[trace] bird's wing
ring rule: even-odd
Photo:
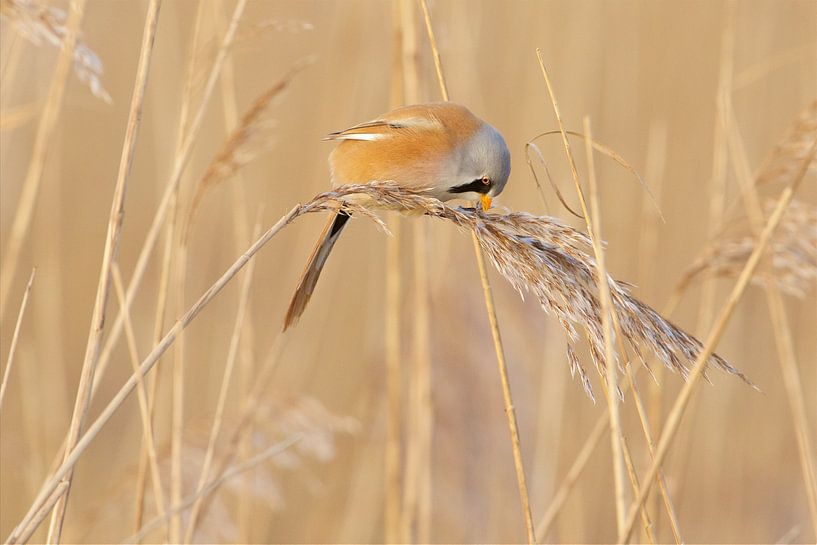
[[[445,124],[440,120],[451,108],[445,105],[416,105],[398,108],[387,113],[377,119],[359,124],[341,131],[331,133],[325,137],[325,140],[350,140],[371,141],[382,140],[391,136],[404,135],[408,132],[419,132],[431,130],[441,130]]]
[[[354,140],[369,141],[378,140],[388,136],[391,131],[398,130],[404,127],[399,124],[394,123],[384,120],[375,120],[359,124],[341,131],[334,132],[327,135],[323,140]]]

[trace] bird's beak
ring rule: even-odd
[[[484,194],[480,196],[480,198],[481,206],[483,211],[487,211],[491,208],[492,199],[491,197],[485,194]]]

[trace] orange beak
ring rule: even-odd
[[[492,202],[492,198],[489,196],[484,194],[480,196],[480,198],[481,206],[483,211],[487,211],[490,209]]]

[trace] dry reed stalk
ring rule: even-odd
[[[431,382],[429,324],[429,304],[428,261],[427,257],[428,239],[423,223],[415,222],[413,232],[414,282],[413,314],[414,318],[413,347],[414,368],[412,375],[412,393],[416,435],[414,447],[416,448],[416,505],[414,505],[416,520],[416,530],[413,541],[428,543],[430,539],[431,508],[433,409]]]
[[[107,303],[111,285],[112,268],[116,258],[124,218],[126,189],[134,157],[155,35],[159,12],[160,0],[154,0],[148,6],[139,57],[118,172],[113,195],[100,273],[87,343],[79,381],[75,403],[66,441],[65,456],[75,446],[81,432],[90,404],[93,379],[102,344]],[[48,534],[48,543],[60,542],[66,508],[74,472],[69,472],[64,478],[67,483],[65,493],[55,506]]]
[[[566,135],[562,134],[566,152],[570,163],[574,182],[593,247],[598,269],[597,285],[599,289],[603,340],[605,359],[608,363],[617,361],[613,340],[612,309],[610,290],[607,280],[607,272],[602,244],[598,193],[591,141],[592,135],[589,118],[585,116],[583,120],[583,130],[586,135],[585,146],[587,159],[590,194],[590,215],[588,212],[575,165]],[[612,451],[617,522],[619,532],[623,524],[625,496],[624,487],[624,440],[619,407],[617,365],[609,364],[605,366],[605,376],[608,393],[606,397],[610,414]],[[541,53],[537,51],[539,62],[546,79],[548,90],[560,128],[563,132],[564,127],[544,64],[541,57]],[[642,516],[646,516],[646,510],[642,510]],[[623,352],[620,357],[626,357]]]
[[[170,497],[171,505],[179,504],[183,495],[183,457],[185,422],[184,418],[186,382],[186,337],[185,332],[181,330],[174,345],[171,373],[170,411],[171,457],[170,486]],[[184,312],[188,256],[188,246],[181,240],[183,223],[174,221],[170,225],[169,233],[177,234],[174,244],[174,264],[170,288],[174,296],[173,308],[177,316]],[[169,522],[169,535],[172,543],[181,543],[182,535],[182,522],[180,514],[174,513]],[[182,220],[182,199],[180,195],[176,202],[179,210],[173,214],[173,220]]]
[[[153,346],[161,340],[164,333],[164,318],[167,304],[173,252],[173,240],[172,233],[167,232],[160,269],[160,275],[158,285],[156,311],[154,317],[154,323],[152,341]],[[147,483],[148,457],[147,445],[143,444],[141,448],[136,483],[134,527],[137,532],[141,526],[144,514],[144,500]],[[149,416],[152,422],[155,415],[155,405],[160,375],[156,372],[148,374],[148,397]],[[170,207],[175,211],[175,198]],[[104,349],[103,354],[100,358],[100,367],[104,357]],[[175,223],[172,217],[169,226]],[[126,293],[125,304],[129,301]]]
[[[787,316],[782,298],[781,291],[774,282],[767,282],[764,287],[771,318],[782,376],[790,406],[809,512],[813,531],[817,536],[817,480],[813,466],[814,452],[811,444],[808,419],[802,384]],[[757,189],[763,178],[762,173],[755,181],[752,177],[742,139],[735,117],[733,106],[730,99],[727,104],[730,150],[732,154],[735,173],[742,189],[744,206],[755,236],[759,236],[764,222],[764,215]],[[817,212],[812,211],[812,220],[809,227],[794,230],[793,240],[807,239],[810,230],[812,262],[812,278],[817,278]],[[801,159],[799,153],[786,154],[794,164]],[[815,115],[814,131],[817,136],[817,116]],[[815,102],[812,109],[817,115],[817,103]],[[790,208],[796,202],[792,200]],[[817,144],[817,139],[811,145]],[[791,141],[790,137],[785,141]],[[784,146],[778,146],[778,150]]]
[[[27,303],[36,273],[36,268],[33,268],[23,294],[16,321],[14,330],[10,344],[9,351],[6,362],[6,366],[3,374],[2,383],[0,383],[0,414],[2,414],[2,408],[7,386],[15,356],[23,319],[27,307]]]
[[[236,183],[231,184],[233,228],[235,247],[238,252],[250,237],[250,224],[243,171],[235,172]],[[236,95],[235,69],[232,57],[227,57],[222,70],[221,81],[222,104],[225,126],[229,132],[233,130],[239,125],[238,101]],[[250,319],[244,326],[240,341],[239,392],[250,391],[253,371],[253,349],[255,336],[253,323]],[[238,530],[237,535],[238,541],[246,543],[251,541],[250,526],[252,519],[252,498],[246,494],[239,494],[236,515]],[[245,461],[250,458],[250,442],[246,438],[239,446],[239,459]],[[225,27],[229,22],[229,13],[221,10],[216,4],[212,4],[218,22],[224,21]],[[253,475],[249,472],[244,474],[242,487],[248,491],[253,485]],[[251,303],[249,299],[247,313],[252,315]]]
[[[216,442],[221,432],[229,389],[232,379],[233,372],[238,354],[239,342],[249,302],[250,288],[252,284],[255,262],[251,261],[248,266],[240,284],[238,305],[224,370],[220,387],[204,460],[195,493],[201,492],[205,487],[214,455]],[[196,526],[197,518],[191,513],[184,535],[184,543],[191,543]],[[261,214],[259,209],[251,240],[257,239],[261,230]]]
[[[31,223],[53,134],[57,123],[80,26],[83,17],[86,0],[75,0],[65,23],[65,32],[61,50],[45,103],[37,126],[28,167],[17,205],[6,247],[6,252],[0,267],[0,323],[5,315],[5,310],[11,288],[18,269],[20,254]],[[3,2],[3,7],[11,6],[11,3]]]
[[[613,311],[611,314],[619,352],[625,356],[624,372],[628,379],[626,386],[632,390],[640,425],[647,445],[650,458],[654,456],[655,446],[648,416],[640,394],[630,359],[622,340],[623,336],[617,314]],[[659,486],[659,491],[666,509],[675,541],[679,545],[682,541],[677,515],[672,501],[668,491],[663,469],[659,468],[656,480]],[[651,541],[655,542],[658,531],[650,519],[648,508],[643,508],[641,513],[645,532]],[[631,462],[627,462],[634,494],[638,493],[638,480]],[[625,439],[622,436],[622,444],[625,460],[630,458],[630,453]],[[651,368],[647,367],[651,377],[655,383],[655,375]]]
[[[240,250],[250,238],[250,220],[248,210],[243,172],[239,170],[234,175],[237,181],[231,185],[233,232],[236,252]],[[232,56],[228,56],[225,60],[220,79],[224,122],[228,134],[235,130],[239,124],[238,100],[236,94],[235,68]],[[239,339],[239,354],[240,358],[238,384],[238,391],[245,392],[249,390],[252,378],[254,334],[253,320],[246,321]],[[239,494],[237,499],[236,518],[238,527],[237,532],[237,541],[246,543],[251,541],[250,530],[253,500],[249,494]],[[218,25],[226,27],[229,23],[229,12],[223,10],[221,6],[212,3],[213,15]],[[251,457],[249,441],[244,440],[239,447],[239,460],[245,461]],[[253,475],[248,472],[244,474],[241,486],[244,490],[250,490],[254,482]],[[252,316],[251,303],[248,299],[246,313]],[[243,38],[238,37],[234,48]]]
[[[535,538],[530,503],[521,451],[521,447],[515,410],[514,408],[501,336],[490,284],[478,235],[475,231],[472,236],[476,259],[482,285],[484,298],[496,354],[503,395],[503,400],[511,438],[511,445],[521,504],[525,524],[528,543],[533,545]],[[418,0],[422,10],[434,61],[437,76],[443,100],[448,102],[449,98],[447,87],[443,73],[439,52],[434,34],[428,6],[426,0]]]
[[[163,512],[143,526],[140,531],[124,540],[123,543],[138,543],[148,535],[154,529],[166,523],[171,518],[179,515],[185,510],[216,490],[225,482],[235,476],[252,469],[271,458],[281,453],[301,440],[301,435],[295,435],[272,446],[246,461],[223,472],[209,481],[199,490],[183,498],[180,502],[175,504],[168,510]]]
[[[632,366],[626,365],[626,372],[628,383],[634,399],[637,411],[648,448],[651,460],[655,454],[655,444],[650,427],[649,419],[639,391],[636,379],[633,373]],[[670,523],[670,527],[676,544],[684,543],[680,530],[680,524],[669,490],[664,473],[663,468],[659,468],[656,480],[659,487],[659,492],[656,496],[656,503],[660,499],[662,500]],[[656,517],[656,522],[652,524],[656,536],[661,540],[657,520],[660,510],[656,507],[653,511]],[[641,512],[648,515],[649,510],[645,509]],[[637,493],[637,487],[633,493]]]
[[[587,222],[588,231],[593,233],[594,251],[599,267],[599,284],[601,299],[605,355],[607,362],[616,360],[613,336],[618,342],[619,351],[625,359],[624,372],[630,380],[629,385],[634,392],[640,421],[648,445],[652,450],[652,441],[647,417],[639,396],[623,342],[617,314],[611,309],[609,285],[606,280],[607,276],[604,264],[604,253],[601,243],[599,201],[593,156],[592,135],[589,118],[584,116],[583,123],[588,170],[590,210],[591,221]],[[613,423],[617,418],[620,388],[613,364],[606,366],[606,382],[605,395],[611,420],[611,434],[615,433],[615,427]],[[638,480],[624,433],[619,429],[619,442],[611,441],[614,447],[613,452],[618,447],[626,467],[634,493],[638,492]],[[651,544],[656,542],[652,524],[647,509],[642,509],[641,515],[646,537]],[[674,514],[666,489],[663,485],[663,472],[659,473],[659,482],[671,519]],[[587,212],[578,179],[574,179],[585,216]],[[623,510],[623,485],[621,490],[616,490],[617,495],[622,493],[622,512]]]
[[[412,246],[414,283],[413,288],[412,358],[413,365],[409,375],[409,403],[406,449],[405,483],[400,516],[399,539],[405,542],[426,542],[430,541],[432,488],[431,480],[432,462],[432,437],[434,420],[432,398],[429,323],[429,294],[427,252],[427,235],[423,224],[415,222],[412,227]],[[403,102],[410,104],[420,102],[420,82],[421,74],[419,66],[420,51],[415,8],[411,0],[403,0],[399,4],[401,26],[398,61],[401,71]],[[447,98],[447,92],[442,74],[437,72],[442,94]],[[430,26],[430,20],[426,18],[426,24]],[[425,9],[420,2],[421,10]]]
[[[386,543],[395,543],[407,540],[409,531],[408,513],[404,514],[403,491],[409,489],[410,461],[414,461],[414,456],[406,455],[405,482],[403,473],[402,374],[401,318],[403,277],[400,256],[403,243],[403,218],[396,216],[390,220],[391,237],[386,239],[385,318],[386,368],[386,444],[384,450],[384,538]],[[407,102],[415,102],[418,95],[417,41],[416,22],[410,0],[402,0],[394,3],[392,15],[395,42],[392,62],[391,103],[395,107]],[[413,440],[412,427],[406,426],[407,442]]]
[[[183,494],[183,470],[182,463],[184,442],[185,336],[183,331],[176,342],[173,353],[173,364],[170,370],[171,387],[170,392],[170,433],[171,439],[170,466],[170,501],[172,506],[180,502]],[[167,229],[167,234],[173,256],[170,261],[171,269],[167,277],[169,290],[175,295],[172,306],[175,315],[180,315],[184,310],[188,255],[184,225],[185,207],[181,190],[181,180],[174,190],[174,206]],[[174,161],[178,160],[183,151],[184,140],[188,132],[188,125],[191,110],[199,83],[199,68],[200,60],[204,55],[200,52],[205,14],[205,3],[198,3],[190,46],[190,60],[187,66],[181,103]],[[170,517],[168,524],[168,534],[171,542],[180,543],[182,535],[182,524],[181,515],[177,513]],[[170,301],[165,298],[165,305]]]
[[[402,218],[396,217],[389,223],[393,237],[387,237],[386,266],[386,363],[387,401],[386,442],[384,457],[385,481],[385,505],[384,509],[385,543],[395,543],[400,540],[401,494],[401,436],[402,432],[401,417],[401,321],[400,317],[401,301],[400,245],[402,235]]]
[[[631,485],[634,490],[638,491],[639,482],[626,438],[622,438],[622,450],[628,476]],[[656,541],[652,522],[646,509],[642,509],[640,514],[642,521],[644,534],[649,544],[654,545]],[[609,397],[609,390],[606,395]]]
[[[620,531],[624,522],[624,457],[622,449],[622,433],[618,403],[618,385],[616,373],[616,358],[611,339],[612,332],[609,313],[614,312],[611,303],[611,297],[604,260],[600,237],[594,229],[599,229],[597,203],[594,211],[596,218],[590,217],[581,186],[575,161],[572,154],[551,82],[542,57],[541,51],[537,48],[536,52],[538,60],[562,137],[563,144],[588,232],[596,259],[598,276],[597,280],[600,297],[601,317],[604,358],[607,363],[604,367],[607,386],[610,393],[607,397],[610,422],[617,527]],[[586,136],[585,142],[588,158],[588,165],[592,165],[592,135],[587,133],[590,129],[589,121],[585,120],[584,129]],[[591,184],[595,189],[595,178]]]
[[[625,347],[622,340],[623,336],[618,316],[615,312],[611,313],[618,350],[625,358],[624,372],[629,380],[626,384],[632,391],[639,420],[648,450],[650,458],[654,457],[655,445],[647,412],[638,389],[637,381]],[[659,467],[656,479],[659,486],[659,491],[666,509],[675,541],[678,545],[683,542],[680,533],[680,527],[673,503],[668,491],[663,469]],[[645,533],[651,542],[655,542],[658,529],[650,519],[649,511],[645,506],[641,512]],[[622,437],[623,452],[627,462],[634,494],[638,494],[638,481],[630,460],[630,454],[626,439]],[[647,367],[654,384],[657,378],[651,368]],[[658,368],[663,370],[662,365]],[[657,507],[654,512],[658,513]]]
[[[191,155],[194,143],[206,112],[206,107],[211,96],[228,51],[233,41],[238,24],[248,0],[237,0],[231,16],[230,24],[215,58],[199,104],[187,131],[179,154],[173,164],[172,171],[136,262],[126,294],[128,305],[132,304],[145,273],[149,259],[164,225],[165,217],[175,198],[176,189],[179,185]],[[99,359],[99,374],[100,378],[122,333],[122,317],[120,313],[114,321]],[[100,380],[96,379],[92,390],[96,391]]]
[[[690,372],[688,380],[682,389],[672,409],[668,415],[665,428],[659,440],[654,459],[637,497],[630,509],[624,531],[619,534],[618,541],[623,544],[629,539],[637,513],[643,503],[661,464],[667,453],[678,428],[685,409],[689,402],[692,391],[699,380],[703,377],[708,358],[712,355],[715,346],[723,333],[731,315],[744,292],[774,231],[779,223],[787,207],[803,180],[814,157],[817,146],[817,141],[811,147],[797,174],[783,191],[773,212],[765,224],[752,254],[746,264],[716,322],[710,333],[706,343],[698,355]]]
[[[629,357],[622,340],[623,336],[617,314],[613,311],[611,315],[613,323],[615,336],[619,352],[625,356],[624,372],[629,380],[625,386],[632,389],[639,420],[649,452],[651,458],[654,454],[654,443],[650,429],[650,425],[646,410],[642,401]],[[659,489],[669,518],[676,543],[682,543],[678,522],[673,503],[669,495],[664,476],[663,469],[659,469],[656,479],[659,485]],[[638,493],[638,480],[633,466],[630,460],[630,452],[626,441],[622,436],[622,447],[634,494]],[[643,508],[641,515],[644,526],[644,531],[652,543],[656,541],[657,530],[650,518],[648,509]],[[651,369],[647,367],[654,381],[655,377]],[[623,392],[620,387],[621,396],[623,399]],[[604,394],[609,395],[606,389]]]
[[[148,454],[148,465],[150,472],[156,508],[161,512],[165,510],[165,503],[160,472],[158,464],[151,416],[148,401],[148,394],[141,376],[137,375],[137,395],[143,435],[143,441]],[[129,309],[123,308],[124,325],[129,357],[132,366],[132,370],[136,375],[140,362],[135,335],[131,322]],[[114,263],[112,270],[113,284],[119,305],[124,307],[125,298],[123,282],[118,264]],[[165,535],[165,540],[169,536]]]
[[[432,440],[434,424],[431,363],[429,301],[430,294],[428,258],[429,239],[425,224],[415,221],[413,228],[414,275],[415,279],[413,312],[414,318],[413,344],[416,388],[417,387],[416,407],[417,411],[417,444],[420,459],[418,479],[417,523],[416,540],[421,543],[430,543],[432,504]]]
[[[419,495],[421,484],[422,465],[431,461],[423,459],[424,451],[420,428],[423,410],[420,392],[424,377],[420,369],[419,358],[415,351],[411,367],[408,372],[408,384],[405,438],[405,466],[403,470],[403,479],[402,496],[400,500],[399,537],[395,542],[413,543],[417,541],[417,526]],[[412,0],[400,1],[402,10],[403,40],[400,48],[403,56],[402,71],[404,101],[410,104],[419,101],[419,70],[417,65],[420,54],[417,35],[415,14]],[[417,322],[416,313],[412,313],[415,317],[412,340],[416,344],[420,326]],[[414,271],[415,289],[417,286],[417,268],[415,263]],[[417,259],[415,242],[412,246],[413,258]],[[415,228],[411,231],[415,238],[421,236]],[[417,302],[416,294],[413,303]]]
[[[28,537],[19,542],[21,543],[28,543],[31,534],[44,520],[49,514],[50,510],[43,510],[35,514],[35,515],[31,520],[27,528],[23,530],[22,535],[27,535]],[[68,486],[68,482],[62,481],[56,485],[47,502],[52,505],[64,494]],[[15,543],[10,536],[5,543]]]
[[[642,193],[638,257],[639,268],[638,273],[639,284],[644,287],[654,285],[655,264],[658,260],[660,216],[648,201],[648,196],[646,192]],[[667,139],[667,125],[665,120],[653,120],[650,124],[647,140],[645,168],[645,175],[652,185],[656,207],[660,210],[666,163]],[[653,370],[654,380],[648,382],[647,403],[651,417],[648,443],[653,443],[652,437],[659,435],[663,417],[663,385],[664,371],[663,366],[658,366]],[[648,510],[653,514],[656,536],[661,536],[661,520],[658,495],[654,495],[654,501]],[[681,542],[680,532],[676,532],[678,525],[668,492],[665,496],[665,504],[671,514],[670,520],[676,542]],[[632,371],[628,368],[628,379],[631,386],[636,383]],[[662,474],[662,485],[665,492],[667,488]],[[636,393],[637,399],[641,397]]]

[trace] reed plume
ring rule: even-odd
[[[797,200],[792,201],[769,245],[769,264],[765,269],[757,270],[751,281],[759,285],[773,284],[783,292],[802,299],[817,279],[817,207]],[[705,274],[732,278],[737,276],[756,245],[757,238],[745,218],[729,226],[724,234],[716,237],[681,277],[681,285],[687,285],[695,278]],[[766,214],[770,214],[775,202],[769,201],[766,205]]]
[[[67,13],[60,8],[43,5],[33,0],[1,0],[0,5],[0,15],[11,23],[19,33],[36,46],[46,43],[56,48],[62,48],[67,34],[66,25]],[[77,40],[73,54],[74,71],[78,78],[91,90],[92,94],[108,103],[112,102],[111,97],[102,84],[103,63],[97,54],[81,40]]]
[[[578,374],[586,393],[593,399],[593,391],[587,372],[577,356],[574,345],[583,336],[587,339],[592,359],[603,377],[605,365],[602,325],[602,312],[596,280],[598,272],[595,260],[589,252],[593,244],[588,236],[552,217],[538,216],[523,212],[485,213],[477,209],[453,207],[419,191],[407,190],[389,182],[374,182],[363,185],[347,185],[319,195],[303,206],[297,214],[330,209],[338,205],[349,214],[369,217],[384,229],[385,225],[370,208],[365,208],[357,203],[366,202],[385,209],[421,211],[426,215],[450,221],[462,230],[475,232],[480,245],[494,266],[520,294],[531,293],[546,312],[556,317],[569,339],[567,355],[572,375]],[[656,311],[630,294],[627,284],[617,281],[608,275],[613,305],[620,321],[621,333],[637,357],[646,365],[641,349],[646,348],[667,367],[687,378],[690,362],[694,361],[702,347],[700,341],[665,319]],[[717,355],[713,355],[708,362],[754,386],[752,382],[739,370]]]
[[[270,110],[275,103],[288,88],[297,74],[314,62],[314,57],[310,56],[295,62],[281,78],[258,96],[241,118],[237,126],[225,140],[220,150],[214,157],[201,177],[196,184],[195,192],[187,216],[185,232],[188,236],[196,212],[205,194],[211,189],[233,176],[245,165],[254,159],[259,153],[273,144],[275,140],[270,137],[269,131],[274,125]]]
[[[811,146],[817,138],[817,99],[799,113],[783,137],[773,149],[760,168],[755,183],[760,186],[780,181],[786,181],[791,178],[807,155]],[[817,171],[817,165],[813,164],[809,167],[812,173]]]

